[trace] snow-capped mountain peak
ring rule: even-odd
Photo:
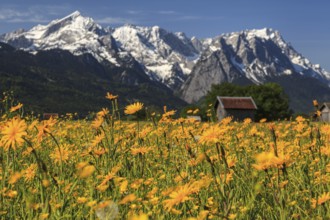
[[[196,49],[191,41],[182,33],[173,33],[161,28],[158,26],[148,27],[144,27],[132,25],[125,25],[113,30],[112,35],[116,40],[122,49],[129,52],[134,58],[144,66],[147,73],[153,79],[161,81],[171,88],[178,88],[183,82],[190,72],[195,60],[197,59],[200,52]]]
[[[94,33],[99,35],[101,34],[105,34],[105,32],[101,26],[95,23],[93,19],[88,17],[83,17],[79,11],[75,11],[75,12],[63,18],[52,21],[47,25],[39,25],[31,29],[26,36],[27,38],[35,40],[42,40],[48,37],[52,36],[54,37],[66,34],[67,35],[73,35],[72,38],[85,36],[86,32]],[[76,40],[78,39],[73,39]]]
[[[69,19],[73,19],[78,17],[82,15],[81,14],[80,12],[76,10],[77,11],[75,11],[67,16],[61,19],[59,19],[59,21]]]
[[[12,45],[32,52],[40,50],[59,49],[67,50],[76,55],[79,55],[85,53],[90,53],[96,57],[100,61],[107,60],[115,64],[117,64],[114,52],[115,52],[116,48],[114,48],[115,43],[112,43],[113,40],[110,33],[105,29],[103,29],[100,25],[96,24],[92,18],[82,16],[77,10],[71,14],[63,18],[52,21],[46,25],[38,25],[27,31],[24,31],[17,34],[7,34],[2,37],[2,41],[6,42]]]
[[[195,102],[205,95],[210,89],[212,84],[219,84],[223,82],[233,82],[261,84],[278,78],[283,76],[294,75],[299,75],[305,77],[311,77],[329,85],[330,79],[330,73],[321,68],[319,65],[314,65],[306,58],[300,54],[288,43],[284,40],[278,31],[267,28],[257,30],[248,30],[221,35],[210,40],[205,40],[207,46],[182,88],[183,98],[188,102]]]
[[[257,29],[247,30],[243,32],[247,35],[248,40],[249,39],[257,37],[262,38],[267,40],[271,39],[275,39],[273,38],[280,36],[279,32],[274,30],[270,28],[265,28],[261,29]]]
[[[40,50],[61,49],[70,51],[73,55],[79,55],[87,53],[92,54],[99,62],[108,61],[118,66],[127,64],[133,67],[142,68],[151,79],[161,82],[173,90],[179,91],[183,83],[183,98],[190,103],[197,100],[208,92],[210,85],[226,81],[233,82],[238,79],[245,82],[258,84],[266,82],[270,79],[283,76],[299,75],[305,77],[312,77],[328,85],[330,81],[330,73],[322,69],[320,65],[314,65],[309,60],[299,53],[288,43],[282,37],[279,31],[268,28],[247,30],[220,35],[214,38],[199,39],[195,37],[189,38],[182,32],[172,32],[157,26],[145,27],[128,24],[117,28],[103,28],[91,18],[83,16],[78,10],[65,17],[52,21],[46,25],[38,25],[27,31],[23,29],[0,36],[0,40],[13,46],[31,52],[36,53]]]

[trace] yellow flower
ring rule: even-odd
[[[14,184],[21,178],[22,174],[20,172],[16,172],[12,175],[11,175],[8,181],[9,184]]]
[[[139,216],[135,215],[129,218],[129,220],[148,220],[148,215],[146,214],[140,214],[142,215],[137,215]]]
[[[148,192],[146,197],[150,199],[154,197],[155,193],[157,193],[158,189],[158,187],[154,187],[151,191]]]
[[[250,124],[252,121],[252,119],[250,118],[245,118],[244,120],[244,124]]]
[[[37,164],[31,164],[24,172],[24,177],[26,182],[31,182],[34,178],[36,175],[37,168]]]
[[[106,175],[100,185],[106,185],[109,181],[115,177],[117,172],[120,170],[121,166],[120,165],[116,165],[118,166],[113,167],[111,171]]]
[[[66,145],[60,146],[60,147],[55,149],[50,155],[50,156],[54,161],[54,162],[59,164],[68,162],[70,158],[71,152],[68,144],[64,144]]]
[[[14,190],[9,190],[6,194],[7,197],[13,198],[17,196],[18,192]]]
[[[230,219],[235,219],[237,215],[238,214],[231,214],[227,217]]]
[[[233,119],[233,117],[227,117],[221,120],[221,124],[226,125],[228,125]]]
[[[273,166],[273,161],[275,157],[274,153],[272,152],[263,152],[256,155],[256,160],[257,164],[254,164],[252,165],[255,169],[260,170],[265,170]]]
[[[124,113],[125,111],[125,114],[131,115],[134,114],[139,111],[143,108],[143,104],[139,102],[135,102],[137,103],[134,103],[130,105],[126,106]]]
[[[284,167],[283,166],[283,164],[289,164],[291,160],[289,155],[285,155],[281,154],[277,157],[278,156],[275,156],[273,152],[263,152],[257,155],[256,156],[256,160],[257,164],[252,164],[253,167],[258,170],[264,170],[275,167],[280,168]]]
[[[213,144],[219,142],[220,135],[221,133],[220,128],[216,126],[212,126],[212,127],[205,131],[201,136],[199,140],[199,143],[202,144]]]
[[[49,217],[49,213],[44,213],[40,215],[40,219],[43,220],[48,218]]]
[[[173,208],[169,211],[172,213],[176,215],[181,215],[182,213],[183,212],[174,208]]]
[[[305,121],[305,120],[306,119],[301,116],[297,116],[295,120],[299,123],[301,123]]]
[[[4,150],[8,150],[11,146],[15,151],[16,147],[21,147],[24,142],[24,141],[23,137],[27,135],[26,128],[27,130],[27,126],[24,120],[22,120],[19,118],[14,118],[8,122],[7,123],[3,129],[2,128],[1,134],[4,135],[1,139],[0,143],[4,144]]]
[[[18,110],[24,105],[20,103],[19,104],[10,108],[10,112],[13,112]]]
[[[321,195],[322,196],[318,198],[317,203],[318,205],[322,205],[323,204],[329,200],[330,200],[330,192],[326,193],[324,193]]]
[[[120,192],[123,193],[126,191],[127,191],[128,182],[129,181],[125,180],[120,184]]]
[[[137,148],[131,148],[131,151],[132,155],[136,155],[139,154],[143,155],[149,153],[147,152],[151,151],[151,148],[145,147],[141,147]]]
[[[86,203],[88,199],[85,197],[78,197],[77,199],[77,203],[81,204]]]
[[[110,187],[106,184],[102,185],[99,185],[95,188],[101,192],[107,191],[106,190]]]
[[[86,162],[80,162],[76,165],[76,169],[79,170],[81,170],[86,166],[89,164]]]
[[[104,122],[104,118],[99,116],[97,116],[92,123],[91,126],[96,129],[100,127],[103,123]]]
[[[168,111],[163,114],[162,117],[165,118],[175,115],[176,111],[177,110],[170,110],[172,111]]]
[[[92,142],[92,146],[94,147],[98,145],[105,137],[105,136],[104,132],[99,133],[101,134],[95,136],[94,140]]]
[[[102,110],[97,113],[97,116],[100,117],[104,117],[109,114],[109,110],[106,108],[102,108]]]
[[[47,188],[50,184],[50,181],[47,179],[43,179],[42,181],[42,185]]]
[[[193,112],[193,114],[197,114],[199,111],[199,109],[195,109]]]
[[[94,207],[95,206],[97,202],[94,200],[91,201],[86,204],[86,205],[90,207]]]
[[[279,184],[280,188],[284,188],[288,183],[290,181],[287,180],[285,181],[284,181]]]
[[[170,210],[172,209],[174,205],[177,205],[191,199],[189,196],[192,192],[192,191],[191,187],[187,184],[183,186],[181,186],[171,192],[169,196],[171,198],[164,201],[164,205],[165,209],[169,211]]]
[[[197,219],[199,220],[206,219],[209,213],[209,211],[205,210],[204,210],[200,211],[200,212]]]
[[[135,200],[136,198],[137,197],[133,194],[130,194],[128,195],[122,199],[119,203],[120,204],[126,204]]]
[[[110,100],[113,100],[118,98],[118,95],[114,95],[108,92],[107,93],[105,97]]]
[[[83,178],[87,178],[93,174],[95,170],[95,167],[92,165],[87,165],[89,166],[85,166],[81,171],[79,175],[79,177],[85,179]]]
[[[48,120],[44,120],[41,125],[38,126],[38,133],[37,137],[39,141],[41,141],[43,137],[44,136],[48,133],[51,133],[51,129],[57,122],[57,120],[52,117],[51,116]]]

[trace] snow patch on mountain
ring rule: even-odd
[[[267,41],[271,41],[277,45],[282,51],[282,53],[288,56],[296,72],[300,73],[302,75],[306,75],[321,79],[328,81],[330,80],[330,73],[323,69],[320,65],[316,64],[316,65],[312,64],[309,60],[300,54],[288,43],[284,40],[279,32],[270,28],[259,29],[247,30],[239,32],[228,34],[220,35],[232,44],[235,44],[229,40],[236,37],[244,35],[249,43],[248,43],[244,45],[249,45],[250,42],[255,40],[257,38]],[[289,71],[287,70],[282,72],[287,75],[292,73],[295,71]]]
[[[206,46],[199,59],[188,78],[183,85],[181,91],[183,99],[190,103],[197,101],[207,93],[211,88],[211,84],[219,84],[223,82],[231,82],[236,81],[248,83],[247,81],[257,84],[262,84],[274,78],[286,75],[299,74],[303,76],[316,78],[318,80],[329,85],[330,79],[330,73],[322,69],[320,65],[314,65],[306,58],[294,50],[292,46],[284,40],[278,31],[267,28],[257,30],[248,30],[220,35],[212,39],[207,39],[202,42]]]
[[[35,54],[40,50],[60,49],[67,50],[76,55],[88,53],[93,55],[100,62],[106,60],[118,66],[124,65],[130,62],[139,62],[138,66],[143,69],[151,79],[161,82],[173,90],[179,90],[184,82],[191,78],[193,74],[198,75],[201,70],[209,72],[205,75],[214,77],[221,72],[222,76],[217,79],[221,80],[232,80],[236,77],[244,77],[255,83],[264,83],[268,78],[283,75],[291,75],[295,73],[305,76],[309,76],[330,84],[330,73],[326,71],[319,65],[314,65],[306,58],[293,49],[291,45],[284,40],[278,31],[268,28],[248,30],[220,35],[214,38],[199,39],[195,37],[189,38],[182,32],[174,33],[163,29],[158,26],[146,27],[131,25],[126,25],[116,28],[104,28],[94,22],[92,18],[84,17],[77,11],[63,18],[55,20],[46,25],[38,25],[27,31],[22,29],[9,33],[0,36],[0,40],[15,47],[20,48]],[[197,90],[206,91],[206,88],[193,88]],[[200,69],[199,65],[210,65]],[[209,83],[217,83],[212,78]],[[204,83],[196,83],[196,85],[208,85]]]
[[[27,31],[22,31],[19,33],[13,33],[4,36],[4,41],[19,47],[21,46],[14,43],[20,39],[24,39],[31,44],[21,48],[31,52],[40,50],[61,49],[70,51],[75,55],[80,55],[86,53],[90,53],[101,62],[104,59],[118,65],[118,63],[115,57],[111,51],[113,49],[108,45],[101,44],[105,39],[111,37],[101,26],[95,23],[93,19],[84,17],[77,11],[61,19],[54,20],[47,25],[38,25]]]
[[[176,33],[169,32],[157,26],[149,27],[143,27],[131,25],[127,25],[114,29],[112,35],[118,43],[118,46],[124,50],[129,52],[134,58],[144,66],[148,75],[152,78],[158,79],[163,83],[167,82],[167,86],[173,89],[175,87],[181,84],[186,77],[190,74],[192,68],[199,57],[200,51],[196,49],[191,40],[186,37],[184,33],[180,32]]]

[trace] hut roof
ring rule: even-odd
[[[252,97],[227,97],[217,96],[217,100],[215,106],[216,107],[219,105],[217,104],[221,104],[224,109],[233,109],[256,110],[257,108],[257,107]]]
[[[330,108],[330,102],[325,102],[321,105],[320,110],[321,112],[326,106],[329,110]]]

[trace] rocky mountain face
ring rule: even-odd
[[[313,86],[307,85],[313,88],[310,92],[315,94],[308,95],[315,98],[326,99],[328,90],[329,86],[330,74],[323,69],[318,65],[314,65],[307,59],[294,50],[289,44],[284,41],[279,32],[267,28],[260,30],[253,30],[221,35],[211,40],[208,46],[202,53],[200,58],[196,63],[190,75],[182,87],[182,98],[189,103],[195,102],[205,96],[210,89],[212,84],[219,84],[223,82],[228,82],[240,84],[260,84],[268,82],[277,82],[281,84],[289,95],[296,93],[293,91],[302,89],[297,87],[297,82],[308,85],[308,80]],[[312,106],[306,102],[306,98],[295,95],[289,97],[298,105],[292,105],[293,108],[301,110],[308,110],[302,105]],[[301,100],[301,104],[297,103],[296,99]],[[319,91],[321,87],[323,92]],[[287,81],[292,83],[284,83]]]
[[[78,112],[80,116],[85,116],[90,112],[95,112],[100,110],[101,108],[111,106],[110,101],[105,99],[106,91],[120,96],[119,103],[121,110],[128,104],[138,100],[143,101],[146,106],[162,109],[164,102],[170,109],[185,107],[185,102],[173,95],[173,93],[167,86],[155,81],[151,81],[141,68],[119,66],[109,63],[100,63],[95,57],[90,54],[74,55],[68,51],[55,49],[40,51],[36,55],[15,48],[7,44],[0,42],[0,92],[11,90],[14,91],[17,99],[21,102],[25,104],[25,111],[34,111],[35,113],[56,112],[62,114],[69,112]]]
[[[64,18],[52,21],[47,25],[39,25],[27,31],[20,30],[0,36],[0,41],[7,43],[15,47],[34,53],[41,50],[60,49],[70,51],[73,55],[91,54],[100,62],[107,61],[115,65],[120,66],[135,65],[133,64],[138,63],[148,76],[152,80],[161,82],[173,90],[178,90],[186,79],[199,55],[200,51],[194,46],[199,44],[197,38],[193,44],[183,33],[171,33],[157,26],[153,27],[140,27],[131,25],[127,25],[114,29],[108,28],[104,28],[94,22],[92,18],[85,18],[77,11]]]
[[[151,27],[142,27],[130,25],[125,25],[125,26],[114,29],[112,35],[118,43],[119,47],[130,53],[137,61],[143,65],[147,74],[153,79],[163,83],[172,89],[175,90],[179,89],[190,73],[200,53],[199,47],[194,45],[192,41],[186,37],[184,33],[171,33],[157,26]]]
[[[0,40],[17,48],[20,48],[30,52],[36,52],[41,50],[60,49],[69,51],[75,55],[80,55],[88,53],[92,55],[100,62],[106,60],[119,66],[120,64],[120,57],[125,57],[126,53],[121,53],[118,48],[116,42],[112,37],[108,30],[103,28],[94,22],[93,19],[84,17],[77,11],[68,16],[51,22],[47,25],[38,25],[27,31],[21,30],[11,33],[5,34],[0,37]]]
[[[39,25],[27,31],[21,29],[14,32],[5,34],[0,36],[0,41],[7,43],[16,48],[22,49],[31,54],[37,55],[42,51],[47,51],[57,49],[68,51],[75,56],[90,55],[106,68],[117,68],[119,72],[114,79],[119,83],[138,86],[141,82],[135,79],[137,75],[146,82],[164,86],[171,90],[189,103],[196,102],[206,95],[212,84],[227,82],[242,84],[260,84],[268,82],[277,82],[281,84],[290,97],[293,109],[299,111],[309,111],[305,107],[311,99],[327,100],[329,92],[330,74],[323,69],[319,65],[315,65],[296,51],[291,45],[285,42],[280,33],[271,29],[249,30],[221,35],[217,37],[205,39],[189,38],[183,33],[172,33],[157,26],[151,27],[142,27],[131,25],[126,25],[116,28],[104,28],[97,24],[90,18],[83,17],[79,12],[75,12],[64,18],[52,21],[47,25]],[[309,93],[304,92],[303,88],[309,88]]]

